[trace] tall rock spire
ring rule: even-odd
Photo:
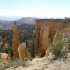
[[[13,53],[13,57],[16,58],[18,57],[18,52],[19,40],[18,34],[17,25],[16,20],[13,24],[13,29],[12,42],[12,47]]]

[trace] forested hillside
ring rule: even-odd
[[[22,25],[18,25],[18,28],[19,40],[20,43],[25,42],[28,44],[30,44],[27,42],[31,42],[31,40],[35,38],[35,25],[31,24],[20,24]],[[2,49],[6,43],[10,45],[11,47],[12,45],[12,30],[0,30],[0,41],[1,45],[0,46]],[[2,42],[3,43],[1,43],[1,42]]]

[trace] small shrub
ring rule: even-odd
[[[22,66],[26,66],[26,63],[21,60],[17,58],[9,61],[10,63],[9,64],[12,68],[13,66],[17,67],[21,65]]]
[[[4,69],[12,67],[17,68],[19,66],[23,66],[23,67],[27,66],[26,62],[24,62],[18,59],[19,58],[14,59],[13,57],[13,60],[8,60],[9,62],[9,64],[6,64],[2,66],[0,66],[0,70],[4,70]]]
[[[59,41],[57,41],[53,44],[54,43],[49,44],[50,47],[49,48],[53,55],[55,55],[55,57],[60,57],[61,53],[62,50],[65,44],[65,41],[57,40]]]
[[[34,58],[35,58],[35,55],[38,54],[38,50],[35,39],[33,37],[32,40],[28,41],[27,47],[30,53],[31,53],[31,57]]]
[[[32,58],[31,54],[27,48],[26,47],[23,51],[25,52],[25,57],[26,57],[31,60]]]

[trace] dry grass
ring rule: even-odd
[[[19,66],[20,66],[26,67],[27,66],[26,62],[24,62],[20,60],[18,58],[16,59],[8,60],[8,64],[2,64],[4,65],[0,66],[0,70],[4,70],[4,69],[12,67],[17,68]]]

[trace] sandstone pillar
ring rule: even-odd
[[[26,48],[26,43],[24,41],[23,43],[19,45],[18,49],[19,55],[20,60],[23,60],[24,62],[25,54],[26,53],[24,49]]]
[[[13,25],[13,29],[12,42],[12,47],[13,53],[13,57],[16,58],[18,57],[18,52],[19,40],[18,34],[17,25],[15,21]]]

